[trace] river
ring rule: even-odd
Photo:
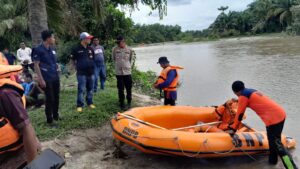
[[[178,105],[204,106],[213,105],[218,105],[224,103],[227,99],[235,97],[231,89],[232,82],[236,80],[241,80],[245,82],[246,87],[257,89],[270,97],[283,106],[287,113],[287,117],[283,133],[300,141],[300,127],[298,126],[300,117],[300,46],[300,37],[295,37],[268,36],[264,37],[251,37],[226,39],[218,41],[208,42],[188,43],[184,44],[180,43],[170,43],[153,46],[135,48],[137,56],[137,66],[139,70],[146,71],[150,70],[159,73],[161,69],[157,62],[159,56],[167,56],[172,65],[184,66],[184,70],[180,71],[180,77],[181,85],[178,91]],[[190,161],[186,168],[207,168],[230,168],[234,167],[245,168],[271,168],[267,163],[267,156],[260,157],[260,155],[255,162],[246,157],[209,160],[194,160]],[[263,123],[253,111],[247,109],[247,116],[246,123],[260,130],[265,130]],[[300,165],[300,149],[299,147],[291,151],[298,166]],[[281,162],[273,168],[283,168]]]

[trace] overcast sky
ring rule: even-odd
[[[188,30],[201,30],[206,28],[213,22],[220,12],[216,9],[222,6],[229,6],[229,10],[240,11],[246,9],[247,5],[254,1],[252,0],[168,0],[167,12],[167,16],[164,17],[163,20],[160,20],[157,11],[153,12],[149,17],[150,8],[146,6],[139,5],[139,10],[135,10],[135,11],[131,13],[131,17],[135,23],[147,24],[160,23],[160,24],[175,25],[177,24],[181,26],[183,31]],[[130,16],[129,12],[125,12],[127,16]]]

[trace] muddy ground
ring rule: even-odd
[[[116,150],[112,135],[112,131],[109,122],[105,124],[98,128],[83,130],[75,130],[69,135],[65,137],[42,143],[44,148],[51,148],[65,158],[66,164],[62,169],[161,169],[159,168],[168,169],[201,168],[213,168],[217,169],[224,168],[241,168],[239,169],[248,168],[281,168],[284,166],[280,163],[276,166],[269,166],[267,163],[267,156],[255,156],[256,161],[246,156],[242,157],[234,158],[201,159],[197,159],[185,157],[169,157],[145,154],[127,145],[122,145],[122,151],[127,154],[125,155],[121,153],[116,153]],[[142,100],[144,101],[139,103],[139,106],[158,105],[162,103],[158,100],[154,100],[147,96],[134,94],[135,100]]]
[[[113,168],[111,169],[124,168],[160,168],[159,165],[154,166],[151,163],[151,157],[143,154],[137,150],[126,145],[122,146],[122,150],[127,153],[125,155],[121,153],[116,153],[116,150],[114,140],[112,136],[112,131],[109,122],[98,128],[94,128],[85,130],[75,130],[65,137],[45,142],[42,143],[44,149],[48,148],[52,149],[66,159],[66,165],[62,168],[67,169],[102,169],[106,169]],[[134,100],[138,100],[138,106],[158,105],[162,103],[159,101],[143,95],[134,94]]]

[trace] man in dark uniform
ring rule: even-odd
[[[46,103],[45,104],[45,112],[48,124],[52,127],[58,127],[53,123],[53,119],[57,121],[59,120],[59,115],[58,111],[59,105],[60,81],[57,69],[58,69],[57,65],[56,52],[53,48],[55,43],[55,39],[53,34],[54,33],[48,30],[44,30],[41,34],[43,42],[38,47],[34,48],[32,54],[32,58],[34,62],[36,72],[38,76],[38,81],[41,88],[45,90]]]
[[[94,109],[96,108],[94,104],[93,103],[93,98],[94,76],[94,52],[92,48],[88,46],[90,43],[93,36],[92,36],[86,32],[82,32],[80,35],[80,39],[81,41],[79,45],[74,48],[71,54],[71,57],[73,64],[77,71],[78,88],[77,99],[77,112],[83,112],[84,100],[83,96],[85,88],[86,88],[86,98],[87,104],[89,108]]]

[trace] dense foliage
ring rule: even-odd
[[[299,8],[296,7],[300,4],[300,0],[257,0],[249,4],[246,10],[239,12],[234,11],[230,11],[226,13],[227,8],[218,8],[221,12],[214,22],[208,29],[211,34],[217,35],[221,37],[242,35],[262,33],[266,33],[287,31],[287,30],[291,33],[295,33],[299,34]]]
[[[174,41],[178,39],[178,36],[181,32],[181,27],[177,25],[174,26],[168,25],[155,24],[149,25],[142,25],[138,24],[133,27],[134,32],[133,32],[131,37],[133,42],[136,43],[154,43],[170,41]]]
[[[46,0],[49,27],[54,30],[57,35],[58,43],[58,49],[61,62],[67,63],[71,46],[78,42],[78,34],[82,31],[86,31],[101,38],[105,47],[110,50],[114,44],[114,39],[117,35],[121,35],[125,36],[129,44],[142,44],[162,42],[179,40],[184,41],[195,41],[216,39],[220,37],[224,37],[279,32],[285,31],[292,34],[300,34],[300,0],[256,0],[249,4],[246,10],[242,11],[230,11],[229,6],[222,6],[215,9],[220,11],[219,15],[211,25],[206,29],[201,31],[199,30],[182,32],[180,26],[176,25],[164,25],[158,24],[146,25],[134,24],[131,18],[126,18],[124,12],[119,10],[118,6],[123,5],[128,10],[136,8],[139,1],[148,6],[153,10],[158,9],[161,18],[166,11],[166,0],[113,0],[109,1],[105,0]],[[26,1],[20,0],[0,0],[0,8],[2,12],[0,15],[0,48],[9,47],[14,51],[18,48],[18,44],[22,40],[30,42],[30,32],[28,28],[28,14]]]

